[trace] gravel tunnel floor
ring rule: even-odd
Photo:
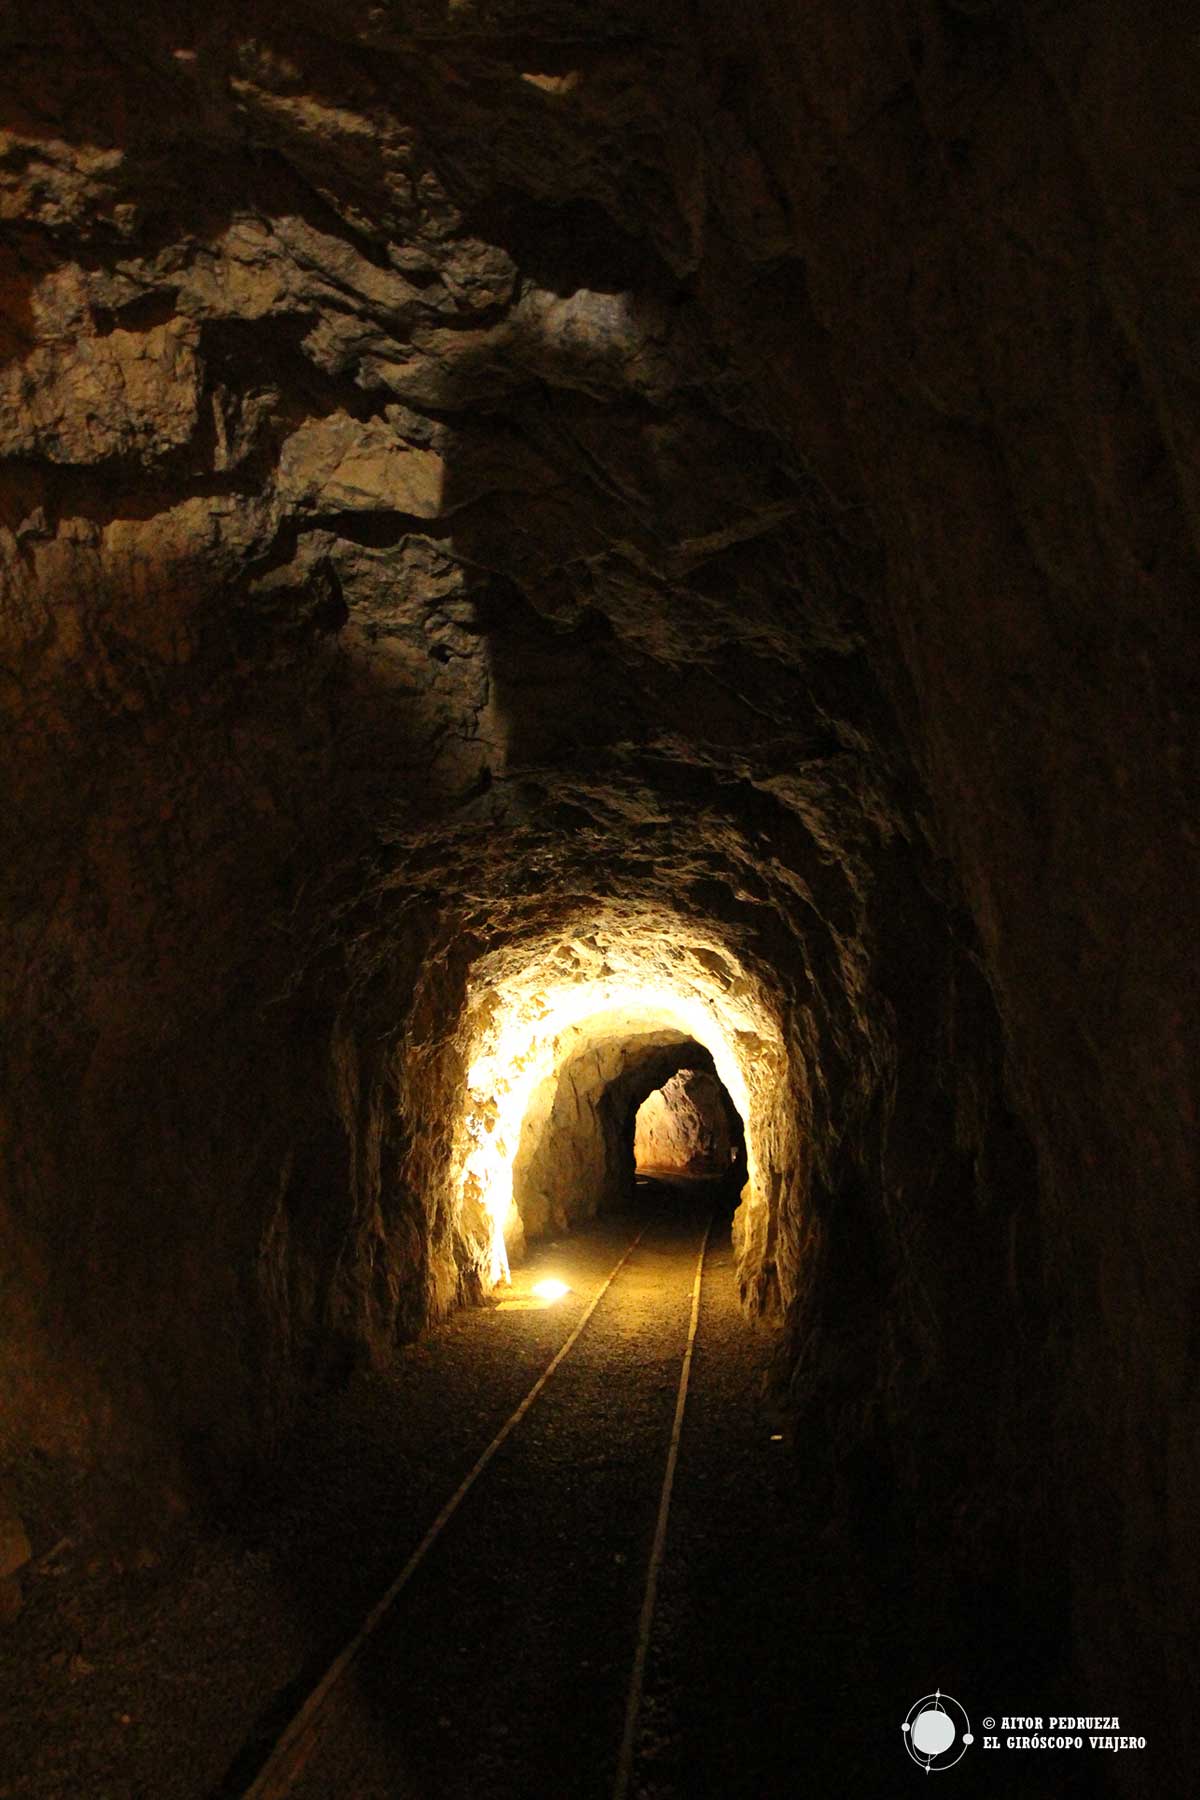
[[[69,1795],[227,1800],[246,1791],[318,1677],[356,1631],[456,1487],[550,1362],[631,1240],[643,1232],[572,1349],[484,1470],[320,1717],[314,1750],[291,1791],[300,1800],[451,1800],[612,1795],[636,1635],[687,1334],[698,1252],[716,1206],[629,1792],[644,1799],[811,1794],[895,1795],[920,1774],[901,1754],[898,1725],[923,1686],[986,1670],[998,1695],[1011,1674],[1005,1651],[933,1631],[899,1547],[855,1544],[842,1522],[822,1513],[806,1474],[829,1459],[814,1445],[797,1452],[764,1398],[773,1332],[748,1321],[738,1305],[727,1212],[715,1187],[646,1182],[641,1206],[536,1249],[519,1271],[509,1303],[464,1313],[402,1353],[394,1370],[362,1374],[311,1408],[264,1489],[218,1532],[196,1529],[167,1565],[119,1574],[70,1545],[43,1562],[4,1654],[5,1733],[0,1740],[0,1800]],[[1022,1794],[1101,1794],[1093,1767],[1044,1762]],[[955,1791],[1012,1793],[978,1757]],[[529,1290],[548,1275],[569,1285],[558,1304],[540,1305]],[[1016,1661],[1035,1680],[1027,1644]]]

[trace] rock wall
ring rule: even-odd
[[[732,1155],[731,1133],[724,1094],[716,1077],[699,1070],[683,1069],[648,1096],[636,1113],[633,1154],[638,1170],[651,1168],[698,1174],[730,1174]]]
[[[704,1060],[707,1051],[673,1031],[605,1039],[587,1035],[565,1055],[562,1065],[536,1092],[527,1114],[514,1168],[514,1196],[528,1238],[561,1231],[601,1210],[632,1199],[633,1177],[629,1138],[630,1118],[647,1094],[674,1077],[683,1059]]]
[[[1193,952],[1180,894],[1194,887],[1196,842],[1187,796],[1196,743],[1187,693],[1195,673],[1195,397],[1185,349],[1198,228],[1178,181],[1195,160],[1197,41],[1178,11],[1153,15],[1119,4],[826,8],[818,34],[785,5],[764,5],[731,56],[718,8],[707,30],[710,80],[766,170],[791,282],[807,295],[816,337],[803,347],[769,331],[755,348],[771,362],[780,419],[806,377],[816,341],[837,388],[855,473],[824,457],[831,486],[865,498],[888,559],[873,611],[894,670],[887,680],[971,912],[1005,1031],[1007,1088],[1037,1148],[1045,1303],[1056,1395],[1052,1435],[1068,1514],[1074,1622],[1092,1680],[1118,1682],[1145,1716],[1160,1716],[1196,1612],[1196,1401],[1195,1024],[1179,1006]],[[790,441],[821,459],[809,403],[788,421]],[[1021,1315],[1035,1314],[1029,1278],[1017,1278]],[[727,281],[724,264],[709,275],[714,297]]]
[[[691,938],[771,996],[786,1050],[762,1144],[771,1192],[739,1229],[746,1297],[787,1313],[781,1379],[846,1458],[880,1469],[932,1535],[951,1516],[996,1568],[1069,1565],[1080,1663],[1097,1695],[1140,1669],[1147,1710],[1190,1715],[1179,1674],[1198,1610],[1193,1024],[1183,1005],[1191,962],[1196,413],[1191,362],[1198,38],[1177,19],[1121,0],[760,4],[731,31],[727,8],[550,0],[146,7],[16,0],[1,20],[0,651],[6,724],[0,1358],[4,1442],[212,1477],[266,1445],[304,1379],[387,1347],[480,1286],[478,1231],[457,1209],[453,1162],[480,959],[643,928]]]

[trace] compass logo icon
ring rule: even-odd
[[[966,1712],[959,1702],[939,1689],[914,1703],[901,1727],[907,1752],[912,1759],[928,1773],[948,1768],[957,1763],[974,1740]]]

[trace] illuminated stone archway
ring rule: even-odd
[[[697,941],[694,928],[657,918],[625,920],[550,944],[539,942],[524,960],[511,951],[480,966],[471,999],[471,1055],[456,1143],[460,1224],[465,1239],[486,1248],[479,1265],[491,1285],[505,1279],[527,1236],[563,1227],[620,1198],[620,1180],[632,1177],[632,1157],[622,1156],[618,1141],[638,1103],[683,1066],[710,1067],[744,1125],[747,1175],[735,1234],[740,1245],[764,1250],[773,1234],[772,1213],[784,1172],[781,1161],[796,1150],[778,1126],[785,1060],[777,1022],[766,994],[723,944]],[[577,1100],[592,1112],[569,1133],[554,1128]]]
[[[645,1023],[632,1031],[626,1014],[599,1014],[570,1028],[560,1040],[562,1057],[530,1097],[513,1166],[513,1205],[506,1231],[510,1249],[522,1239],[567,1229],[604,1208],[628,1202],[634,1197],[633,1126],[639,1107],[683,1068],[701,1068],[717,1083],[712,1054],[692,1037],[674,1028],[654,1028]]]

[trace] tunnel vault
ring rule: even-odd
[[[950,1542],[958,1567],[1015,1570],[1029,1605],[1067,1569],[1075,1638],[1097,1697],[1137,1651],[1139,1693],[1191,1710],[1173,1652],[1200,1616],[1195,1304],[1193,928],[1178,896],[1194,889],[1195,210],[1189,199],[1196,44],[1136,4],[819,6],[765,0],[731,31],[727,6],[488,0],[135,7],[119,0],[14,0],[0,16],[0,689],[6,726],[0,1220],[0,1450],[129,1469],[159,1515],[267,1457],[314,1378],[375,1362],[499,1278],[512,1194],[555,1212],[527,1103],[625,987],[659,989],[630,1032],[669,1031],[706,1045],[746,1124],[749,1172],[735,1231],[742,1298],[779,1321],[778,1391],[841,1471]]]
[[[483,959],[498,985],[485,986],[467,1012],[473,1023],[470,1063],[458,1135],[460,1238],[479,1284],[500,1279],[527,1239],[561,1229],[633,1196],[633,1117],[644,1098],[682,1067],[704,1067],[718,1076],[744,1124],[748,1172],[739,1213],[743,1288],[766,1306],[777,1300],[776,1274],[767,1261],[779,1195],[800,1181],[800,1140],[788,1127],[787,1061],[770,991],[744,968],[731,948],[700,940],[684,920],[627,911],[599,929],[593,917],[585,932],[544,947],[530,962],[497,956]]]
[[[513,1167],[513,1202],[526,1238],[569,1227],[572,1223],[634,1198],[630,1145],[633,1116],[644,1099],[683,1067],[714,1067],[710,1053],[682,1033],[666,1031],[602,1035],[594,1028],[531,1097]]]

